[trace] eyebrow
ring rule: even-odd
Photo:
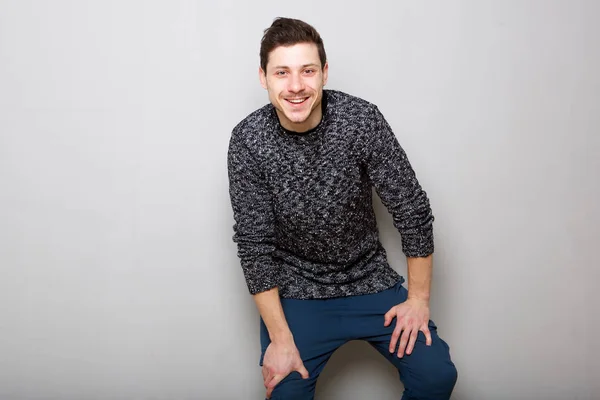
[[[302,68],[311,67],[319,67],[318,64],[312,63],[308,64],[305,64],[301,66]],[[291,67],[285,66],[275,66],[274,69],[288,69]]]

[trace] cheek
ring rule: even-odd
[[[284,91],[283,84],[282,86],[281,82],[274,81],[274,82],[269,83],[269,90],[272,95],[272,96],[277,97]]]
[[[268,88],[269,97],[273,98],[277,98],[279,94],[279,90],[273,85],[269,85]]]
[[[323,85],[323,83],[321,77],[317,77],[319,78],[312,79],[306,83],[306,86],[310,88],[311,90],[316,91],[322,87]]]

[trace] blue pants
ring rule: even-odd
[[[271,399],[298,400],[313,400],[317,379],[330,357],[336,349],[351,340],[366,340],[398,369],[400,378],[405,388],[402,400],[424,399],[449,399],[457,378],[457,371],[450,357],[448,345],[438,336],[436,326],[432,321],[428,321],[432,339],[432,345],[427,347],[424,334],[420,331],[412,353],[399,358],[396,353],[389,353],[389,345],[396,321],[392,321],[389,327],[384,327],[384,314],[392,307],[407,300],[407,290],[399,283],[393,287],[380,293],[322,300],[306,300],[282,299],[282,305],[287,321],[304,364],[310,375],[309,379],[302,379],[299,373],[293,372],[275,387]],[[265,351],[270,342],[268,331],[261,319],[261,366]]]

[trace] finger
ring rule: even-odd
[[[266,391],[266,396],[264,396],[268,399],[270,399],[273,391],[274,389],[274,387],[270,387],[266,381],[265,385]]]
[[[406,350],[406,354],[409,355],[411,354],[414,348],[415,343],[417,339],[419,330],[413,329],[412,333],[411,333],[410,337]]]
[[[307,379],[309,378],[309,374],[307,370],[303,364],[298,368],[295,370],[300,373],[303,379]]]
[[[394,307],[387,312],[384,317],[384,325],[385,327],[389,326],[395,316],[396,316],[396,312],[395,307]]]
[[[406,326],[400,338],[400,343],[398,349],[398,357],[402,358],[407,344],[410,336],[412,332],[412,328],[410,326]]]
[[[269,382],[268,381],[267,387],[271,389],[272,389],[283,380],[284,377],[280,375],[276,374],[275,374]]]
[[[401,326],[397,323],[396,327],[393,332],[391,337],[389,351],[390,353],[394,353],[397,345],[398,339],[401,333]]]
[[[263,371],[264,383],[265,387],[267,387],[267,385],[272,379],[274,375],[274,371],[271,368],[267,367],[263,367]]]
[[[426,344],[427,346],[431,346],[432,344],[432,340],[430,331],[427,325],[425,325],[425,327],[421,329],[421,330],[424,334],[426,338]]]
[[[266,397],[269,399],[274,389],[281,381],[284,377],[276,374],[273,377],[268,383],[266,387],[267,387]]]

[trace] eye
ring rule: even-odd
[[[280,70],[281,71],[276,71],[275,74],[277,76],[282,76],[286,74],[286,71]]]
[[[315,72],[315,70],[313,69],[306,69],[305,72],[307,74],[311,74]]]

